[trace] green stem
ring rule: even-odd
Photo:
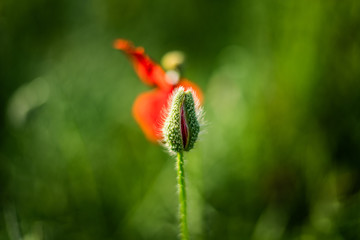
[[[177,175],[178,181],[179,201],[180,206],[179,209],[180,217],[181,237],[182,240],[189,240],[189,237],[187,225],[187,210],[186,195],[185,176],[184,171],[184,167],[183,152],[178,152],[177,155]]]

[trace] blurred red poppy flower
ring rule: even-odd
[[[123,51],[129,58],[133,65],[135,71],[141,80],[146,84],[155,87],[153,90],[140,94],[135,100],[132,111],[135,119],[140,126],[147,138],[151,141],[156,142],[162,140],[163,138],[161,130],[164,123],[163,111],[167,109],[169,103],[169,99],[174,89],[181,86],[186,90],[188,89],[192,89],[201,103],[203,99],[203,94],[198,86],[185,78],[181,78],[177,81],[175,81],[169,77],[160,65],[152,61],[145,53],[144,49],[141,47],[136,47],[129,41],[122,39],[117,39],[114,43],[114,48]]]

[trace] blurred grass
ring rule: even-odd
[[[175,163],[161,147],[148,143],[131,116],[131,106],[137,94],[149,90],[137,78],[126,58],[112,48],[112,41],[118,37],[127,38],[142,46],[157,61],[169,50],[183,50],[187,55],[186,76],[204,89],[207,126],[195,150],[185,156],[188,184],[190,233],[194,239],[360,239],[360,201],[359,196],[360,88],[360,37],[357,29],[360,22],[360,4],[356,1],[221,1],[99,1],[68,1],[56,2],[43,0],[21,1],[4,0],[0,4],[0,108],[1,112],[0,145],[0,202],[1,206],[0,239],[67,239],[176,239],[178,232]]]

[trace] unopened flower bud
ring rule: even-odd
[[[189,151],[193,148],[198,136],[200,130],[199,117],[200,115],[198,111],[200,111],[196,103],[196,96],[194,96],[192,91],[190,90],[185,91],[181,86],[180,88],[175,89],[171,100],[170,107],[169,111],[166,118],[164,126],[162,130],[164,138],[165,143],[169,150],[173,152]]]

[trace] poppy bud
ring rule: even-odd
[[[175,89],[171,100],[168,114],[165,120],[164,126],[162,130],[165,143],[169,150],[173,152],[177,152],[188,151],[193,148],[198,136],[200,129],[199,118],[200,114],[199,112],[200,110],[197,103],[196,96],[194,96],[193,91],[189,90],[185,91],[183,87],[178,87],[180,88]]]

